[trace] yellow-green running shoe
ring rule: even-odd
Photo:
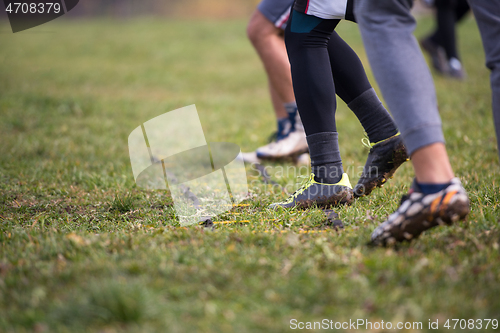
[[[337,206],[343,204],[351,204],[353,200],[353,191],[347,174],[343,173],[342,178],[337,184],[326,184],[315,181],[313,172],[308,179],[295,193],[293,193],[286,201],[272,204],[268,207],[274,209],[278,207],[289,208],[297,207],[300,208],[307,208],[316,204],[318,207]]]

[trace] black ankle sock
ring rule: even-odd
[[[359,120],[368,136],[370,142],[375,143],[386,139],[398,133],[398,130],[393,120],[388,112],[380,101],[373,88],[370,88],[347,105],[355,114]]]
[[[311,159],[311,167],[317,182],[329,184],[334,184],[340,181],[342,177],[343,171],[342,163],[338,143],[338,132],[321,132],[323,133],[318,133],[307,136],[307,140]]]

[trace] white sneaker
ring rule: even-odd
[[[451,77],[457,79],[465,79],[466,75],[465,71],[459,59],[455,58],[451,58],[448,63],[449,64],[449,68],[447,73],[446,74]]]
[[[276,159],[295,158],[304,153],[308,152],[308,147],[306,139],[305,132],[300,130],[295,130],[287,135],[286,137],[278,141],[269,143],[269,144],[261,147],[256,150],[256,157],[260,159],[272,160]]]

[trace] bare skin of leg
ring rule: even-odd
[[[289,62],[283,38],[283,31],[275,26],[257,9],[253,14],[247,28],[247,34],[258,54],[263,64],[269,80],[270,92],[277,118],[284,118],[288,116],[283,106],[284,103],[295,102],[295,97],[293,91],[291,75]]]
[[[440,184],[449,183],[454,176],[452,168],[450,164],[446,149],[444,143],[435,143],[419,149],[414,152],[411,157],[416,176],[417,182],[427,184]]]
[[[269,82],[269,87],[271,98],[272,103],[274,108],[277,119],[283,118],[287,118],[289,116],[288,115],[285,109],[283,100],[282,100],[278,94],[278,92],[274,88],[270,81]]]

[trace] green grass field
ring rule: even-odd
[[[14,35],[5,23],[0,28],[0,332],[289,332],[291,318],[300,322],[330,320],[341,322],[363,318],[372,322],[423,322],[422,330],[427,332],[429,321],[439,320],[440,332],[457,331],[443,327],[448,319],[500,319],[500,226],[500,172],[490,104],[489,80],[478,32],[472,18],[459,28],[460,47],[469,78],[463,83],[435,77],[451,162],[470,195],[472,209],[468,221],[426,232],[418,240],[391,250],[367,247],[371,231],[398,206],[400,197],[408,190],[413,172],[408,162],[385,187],[347,207],[336,209],[346,228],[338,232],[325,225],[321,210],[277,212],[266,210],[267,205],[286,196],[278,190],[262,183],[253,169],[247,168],[253,198],[215,221],[249,221],[216,225],[214,232],[200,227],[179,227],[168,193],[142,190],[134,184],[128,153],[127,137],[135,127],[159,114],[196,103],[208,142],[227,141],[239,144],[244,152],[262,146],[275,127],[263,68],[245,36],[245,21],[168,21],[158,19],[57,21]],[[340,101],[337,118],[344,164],[354,184],[368,152],[361,145],[362,129],[346,106]],[[339,25],[339,33],[366,59],[356,25],[346,23]],[[276,172],[287,165],[270,164],[270,172],[278,184],[296,187],[301,180],[291,168],[288,175]],[[421,36],[431,29],[430,19],[422,19],[416,35]]]

